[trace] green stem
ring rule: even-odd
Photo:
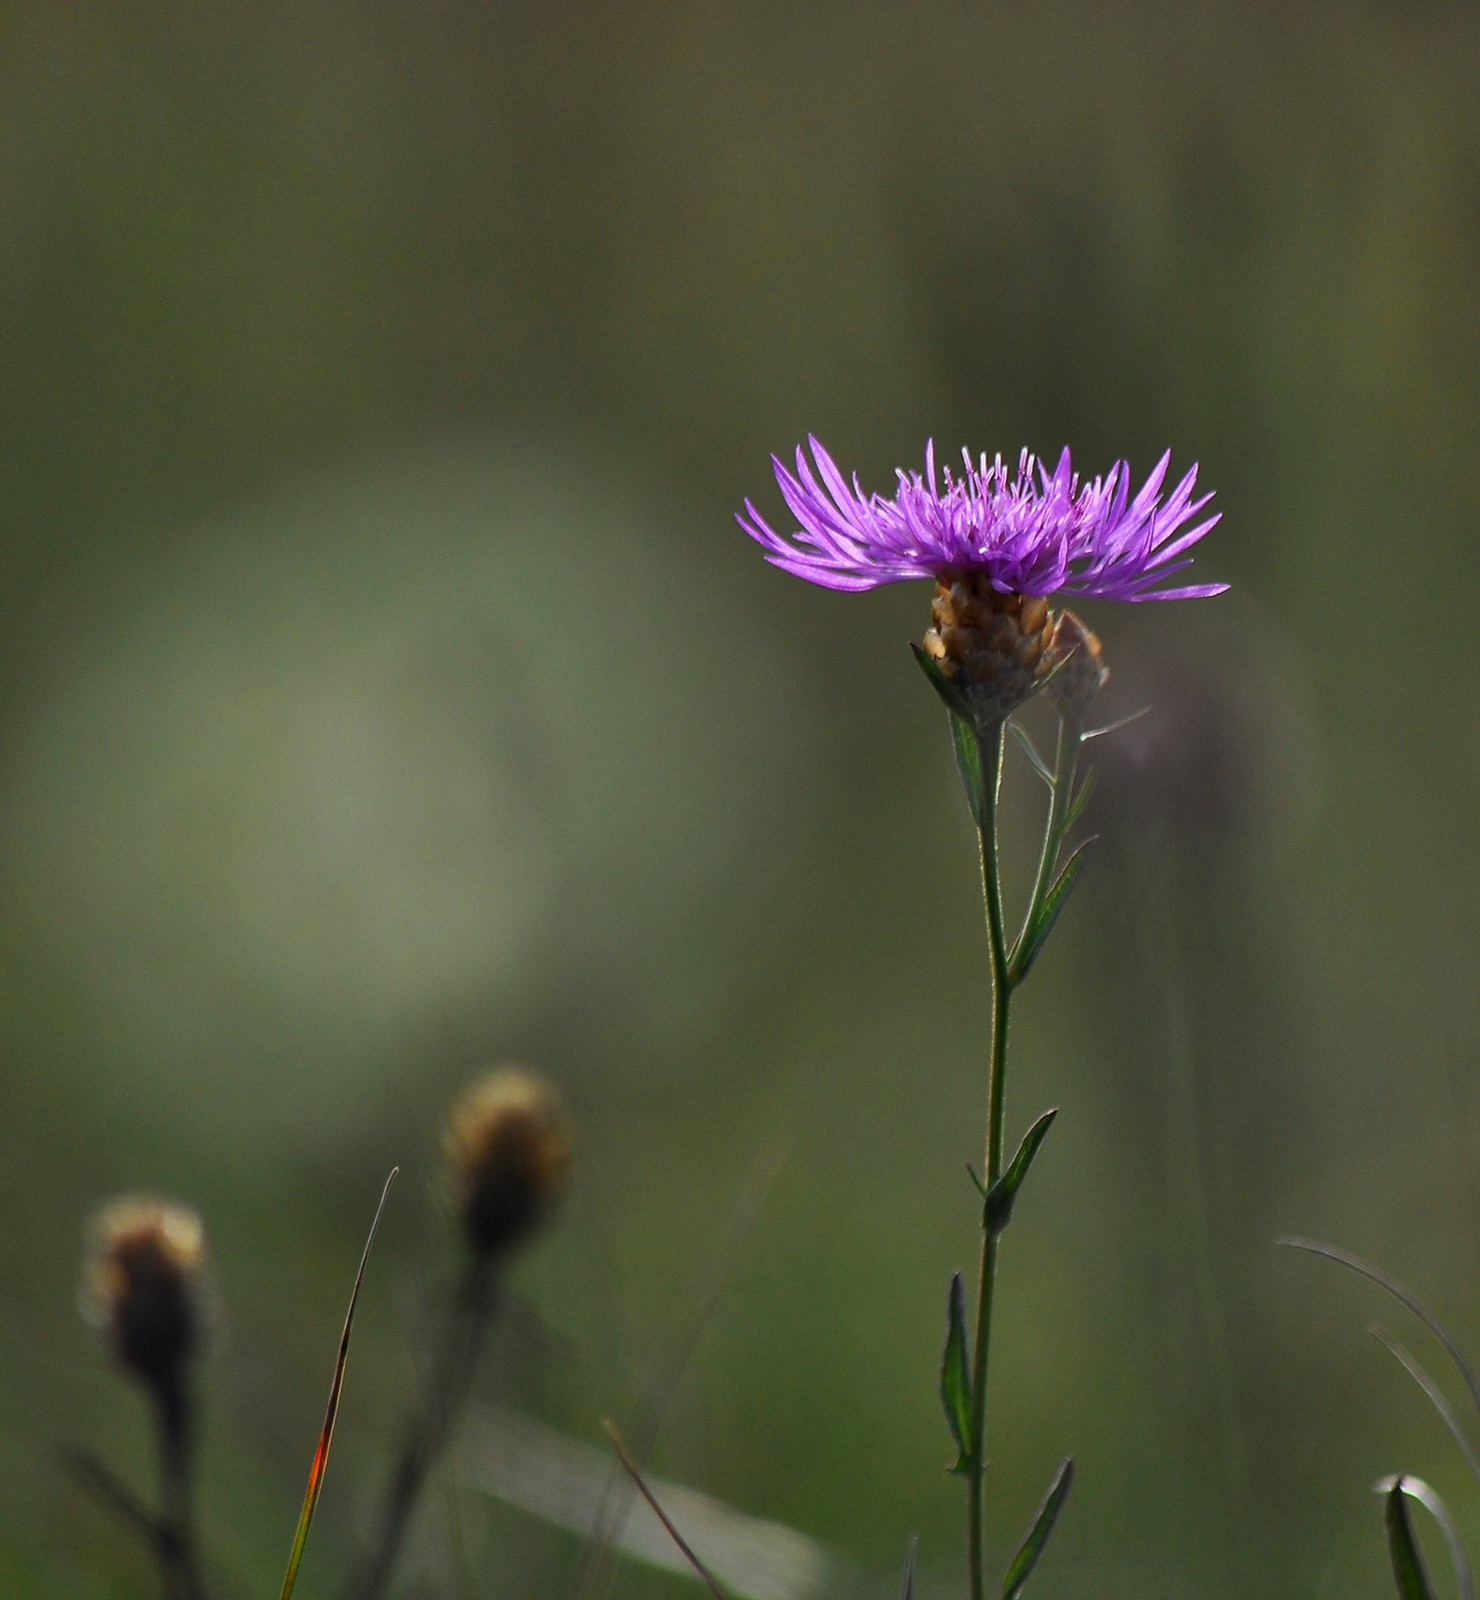
[[[201,1600],[203,1591],[197,1558],[190,1492],[191,1403],[182,1374],[175,1373],[153,1385],[160,1468],[162,1507],[155,1531],[166,1595],[173,1600]]]
[[[980,820],[981,866],[992,969],[992,1028],[988,1088],[985,1182],[988,1188],[999,1178],[1002,1168],[1006,1062],[1011,984],[1003,909],[997,835],[997,806],[1002,765],[1004,728],[1000,725],[977,735],[981,781]],[[998,1236],[984,1226],[983,1233],[971,1389],[971,1429],[968,1468],[968,1563],[971,1600],[985,1600],[986,1591],[983,1535],[986,1398]]]

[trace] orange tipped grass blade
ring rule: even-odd
[[[365,1271],[389,1192],[399,1172],[399,1167],[393,1168],[386,1180],[361,1257],[343,1327],[323,1424],[312,1461],[304,1498],[281,1593],[280,1600],[290,1600],[296,1581],[327,1467],[344,1378],[352,1327]]]

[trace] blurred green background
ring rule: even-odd
[[[1390,1592],[1372,1479],[1405,1468],[1431,1477],[1480,1539],[1480,1497],[1424,1400],[1364,1331],[1379,1302],[1334,1267],[1272,1247],[1286,1230],[1335,1238],[1404,1276],[1480,1349],[1479,975],[1480,658],[1471,642],[1480,482],[1480,20],[1458,4],[659,5],[19,3],[5,7],[0,82],[0,1294],[0,1579],[27,1596],[148,1595],[148,1566],[56,1465],[63,1445],[86,1441],[147,1482],[146,1422],[74,1312],[82,1222],[116,1188],[153,1187],[201,1206],[213,1237],[218,1307],[203,1495],[209,1556],[222,1595],[276,1593],[357,1252],[385,1169],[405,1169],[371,1271],[337,1450],[300,1593],[333,1593],[366,1514],[453,1254],[434,1196],[437,1129],[447,1097],[488,1060],[529,1059],[558,1079],[581,1130],[580,1174],[559,1226],[517,1273],[550,1336],[502,1335],[488,1392],[587,1439],[633,1400],[766,1149],[785,1160],[673,1402],[658,1468],[891,1574],[912,1532],[943,1594],[958,1580],[961,1506],[934,1389],[947,1275],[972,1260],[986,978],[969,828],[939,711],[904,648],[927,624],[923,586],[837,597],[770,570],[730,519],[746,494],[779,514],[767,460],[812,430],[877,488],[924,449],[1073,450],[1085,470],[1197,460],[1225,515],[1197,568],[1236,587],[1217,602],[1090,611],[1116,673],[1109,712],[1154,709],[1098,752],[1097,856],[1017,1012],[1009,1136],[1047,1103],[1065,1107],[1008,1239],[993,1414],[991,1536],[1002,1553],[1066,1450],[1081,1472],[1037,1595],[1376,1597]],[[467,1492],[457,1497],[481,1595],[566,1594],[577,1542]],[[1010,770],[1009,850],[1031,850],[1039,795],[1024,763]],[[433,1514],[402,1592],[452,1595]],[[621,1596],[693,1594],[682,1581],[625,1569]]]

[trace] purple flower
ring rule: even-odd
[[[1194,465],[1164,500],[1160,497],[1171,454],[1167,451],[1133,500],[1127,463],[1118,462],[1106,476],[1081,485],[1066,447],[1053,474],[1025,450],[1011,480],[1001,459],[965,460],[965,475],[955,477],[947,466],[938,479],[933,444],[927,445],[924,475],[900,471],[894,498],[864,494],[855,475],[851,486],[815,437],[809,439],[814,465],[798,447],[795,475],[773,457],[777,482],[801,529],[789,537],[775,533],[747,499],[739,524],[762,545],[774,566],[834,590],[863,590],[902,580],[983,573],[998,592],[1042,596],[1067,594],[1131,601],[1206,597],[1224,591],[1224,583],[1157,587],[1190,563],[1189,549],[1220,519],[1217,512],[1189,527],[1213,496],[1193,497],[1198,469]]]

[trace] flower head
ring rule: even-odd
[[[817,439],[809,438],[812,460],[798,447],[795,474],[773,457],[777,484],[801,528],[789,537],[774,532],[747,499],[739,524],[763,547],[774,566],[835,590],[862,590],[909,579],[934,578],[943,583],[963,574],[984,577],[997,592],[1041,597],[1062,594],[1130,601],[1202,597],[1220,593],[1226,584],[1158,587],[1191,562],[1187,552],[1219,519],[1217,512],[1196,522],[1212,495],[1195,498],[1196,465],[1162,498],[1171,452],[1166,453],[1133,499],[1127,463],[1119,462],[1103,477],[1081,484],[1065,448],[1053,473],[1025,450],[1012,478],[1001,460],[964,458],[964,474],[936,470],[933,442],[927,447],[924,474],[899,472],[895,496],[865,495],[856,477],[849,483]]]
[[[1110,677],[1100,639],[1067,607],[1055,620],[1050,651],[1056,669],[1047,684],[1047,693],[1064,719],[1082,729],[1085,716]]]
[[[142,1382],[162,1392],[178,1390],[186,1367],[198,1346],[205,1318],[200,1287],[205,1255],[204,1228],[198,1213],[186,1207],[147,1196],[127,1195],[111,1201],[97,1212],[89,1225],[89,1247],[84,1269],[82,1303],[85,1314],[103,1330],[120,1364]]]
[[[540,1075],[523,1068],[508,1067],[491,1071],[474,1083],[453,1106],[444,1133],[447,1192],[475,1256],[489,1260],[502,1256],[534,1230],[560,1193],[570,1160],[570,1135],[563,1111],[550,1085]]]

